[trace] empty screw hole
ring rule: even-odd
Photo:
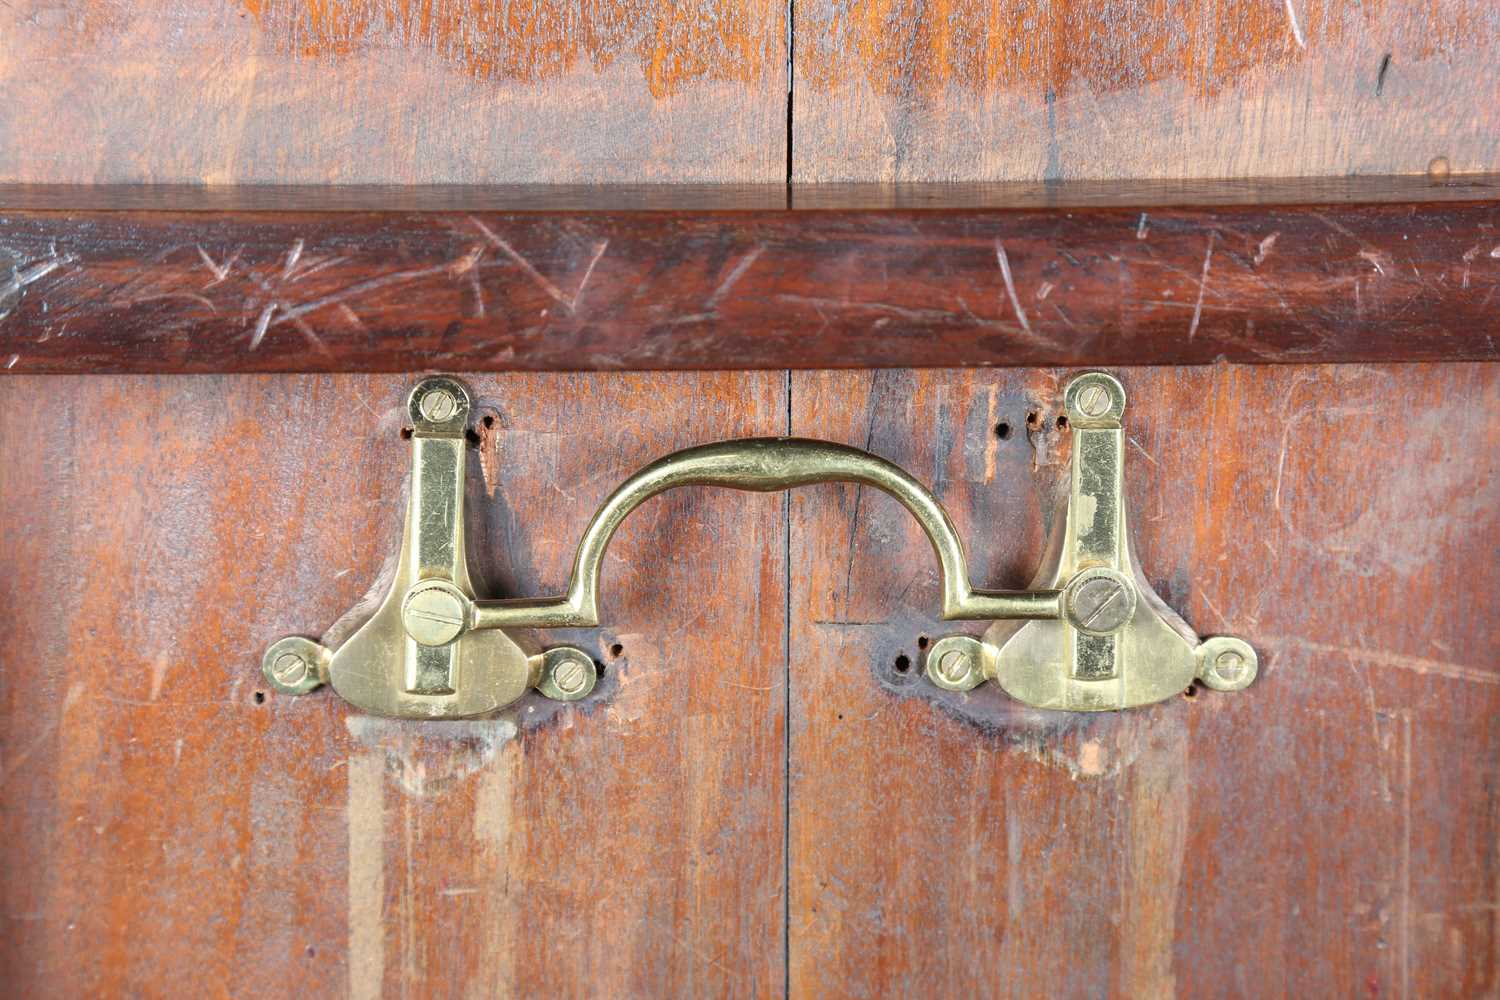
[[[623,654],[624,648],[622,644],[616,643],[610,646],[609,651],[611,658],[617,658]]]
[[[253,697],[253,699],[256,704],[263,704],[266,699],[266,695],[264,691],[255,691]]]
[[[1000,422],[995,427],[995,434],[1001,440],[1007,440],[1011,435],[1011,428],[1009,424],[1005,422]]]
[[[1026,420],[1027,428],[1034,429],[1038,427],[1040,423],[1040,419],[1039,415],[1036,411],[1032,411],[1027,414]]]
[[[1183,691],[1183,697],[1190,699],[1197,697],[1199,683],[1196,679]]]
[[[400,437],[405,440],[409,440],[412,438],[414,431],[412,427],[403,427],[400,431]]]
[[[1068,425],[1068,421],[1066,415],[1059,415],[1056,419],[1056,426],[1060,429],[1065,429]]]
[[[482,419],[482,424],[487,428],[493,428],[495,423],[495,419],[493,415],[485,415]]]
[[[917,643],[919,650],[925,650],[929,644],[929,638],[924,635],[918,637]]]
[[[894,668],[897,673],[905,674],[910,670],[911,662],[908,656],[903,653],[897,656],[894,663]]]

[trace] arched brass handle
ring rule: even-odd
[[[596,664],[584,651],[566,645],[538,651],[524,630],[597,625],[601,564],[610,540],[628,514],[649,498],[676,487],[702,485],[766,492],[822,482],[862,483],[890,494],[914,516],[932,544],[941,571],[943,619],[980,619],[993,622],[982,640],[964,634],[941,638],[927,650],[926,674],[937,687],[963,692],[992,679],[1015,698],[1038,707],[1083,711],[1119,709],[1162,700],[1197,679],[1218,690],[1236,690],[1249,684],[1257,670],[1256,652],[1239,638],[1198,636],[1154,594],[1130,555],[1123,489],[1125,394],[1118,380],[1097,371],[1072,379],[1063,395],[1074,436],[1070,491],[1042,569],[1028,592],[973,590],[963,549],[951,520],[934,495],[898,466],[864,451],[831,442],[790,438],[745,439],[691,448],[663,457],[627,479],[605,500],[582,535],[564,597],[475,601],[464,550],[463,490],[470,397],[464,385],[447,377],[428,378],[415,386],[407,404],[412,422],[413,472],[407,518],[393,584],[373,614],[337,649],[300,637],[284,638],[267,649],[261,668],[277,691],[301,695],[328,680],[344,698],[373,713],[410,718],[452,718],[486,714],[511,703],[532,687],[560,701],[581,698],[593,690]]]
[[[949,517],[933,494],[897,465],[859,449],[831,442],[793,438],[757,438],[720,442],[679,451],[656,460],[623,482],[599,508],[584,533],[578,547],[566,596],[548,599],[512,599],[475,602],[472,629],[584,627],[599,625],[597,601],[602,559],[613,534],[632,511],[651,497],[681,486],[712,486],[767,493],[817,483],[842,482],[865,484],[895,497],[914,517],[927,536],[938,559],[942,581],[942,617],[948,620],[1055,619],[1061,615],[1060,591],[975,591],[970,585],[964,548]]]

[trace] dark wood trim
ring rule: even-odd
[[[0,324],[0,366],[11,372],[149,372],[497,370],[1144,364],[1500,360],[1500,183],[1488,176],[1437,183],[1420,178],[1250,183],[777,188],[106,189],[34,187],[0,188],[0,283],[12,274]]]

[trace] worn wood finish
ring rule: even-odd
[[[1128,371],[1128,491],[1140,562],[1160,593],[1202,632],[1244,635],[1262,652],[1261,679],[1238,695],[1201,690],[1149,709],[1087,717],[1026,710],[988,686],[968,696],[938,694],[920,678],[919,637],[980,629],[936,622],[937,580],[929,546],[904,510],[878,492],[852,487],[799,491],[791,496],[790,981],[792,996],[1354,996],[1492,996],[1500,985],[1495,761],[1500,758],[1500,648],[1491,596],[1500,582],[1500,366],[1139,369]],[[976,585],[1026,586],[1042,548],[1043,522],[1067,469],[1071,434],[1056,423],[1065,371],[796,373],[792,391],[793,430],[869,447],[931,482],[968,542]]]
[[[228,0],[222,3],[92,0],[61,6],[38,0],[7,0],[0,11],[0,180],[54,182],[475,183],[489,181],[779,181],[785,179],[787,66],[785,5],[777,0],[695,0],[671,5],[633,0],[513,4],[499,0],[338,0]]]
[[[1495,359],[1500,356],[1500,202],[1481,200],[1490,187],[1432,188],[1424,201],[1219,204],[1191,207],[932,208],[711,211],[348,211],[280,211],[62,210],[56,192],[16,192],[20,205],[0,215],[0,239],[14,264],[10,314],[0,319],[0,366],[14,372],[408,371],[436,366],[462,370],[1010,365]]]
[[[1062,0],[993,4],[800,0],[794,6],[793,171],[797,180],[960,180],[1246,176],[1494,170],[1500,163],[1500,9],[1489,0],[1230,0],[1209,5]]]
[[[763,996],[783,982],[785,510],[773,496],[685,490],[652,501],[621,528],[605,568],[604,629],[563,635],[597,649],[607,669],[596,695],[571,707],[530,698],[511,714],[469,723],[404,723],[361,716],[329,691],[295,699],[265,693],[257,665],[265,643],[288,632],[318,634],[361,596],[398,540],[409,449],[399,438],[406,377],[9,378],[0,383],[0,613],[9,637],[0,654],[0,840],[0,979],[9,995],[143,995],[233,991],[252,995]],[[471,454],[471,554],[497,594],[547,594],[565,583],[573,544],[597,502],[635,467],[677,446],[786,430],[785,375],[476,377],[482,442]]]

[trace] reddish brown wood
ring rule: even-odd
[[[920,638],[982,629],[935,621],[939,593],[930,547],[905,511],[880,493],[855,487],[797,491],[791,498],[790,986],[792,996],[1492,996],[1500,985],[1500,801],[1494,790],[1500,747],[1500,638],[1492,598],[1500,580],[1500,365],[1161,368],[1126,371],[1129,506],[1142,567],[1161,595],[1202,632],[1244,635],[1262,654],[1260,679],[1236,695],[1202,690],[1147,709],[1093,716],[1029,711],[989,685],[968,695],[942,695],[921,679]],[[968,543],[976,586],[1026,586],[1042,551],[1043,525],[1068,469],[1071,433],[1057,424],[1064,371],[798,373],[792,383],[793,430],[868,447],[930,481]]]
[[[882,180],[886,181],[1334,175],[1496,169],[1500,98],[1500,17],[1492,0],[1224,0],[1186,5],[1128,0],[1029,0],[1025,5],[946,0],[938,7],[916,0],[852,3],[847,0],[800,0],[794,5],[793,174],[802,181]]]
[[[0,655],[0,977],[6,995],[515,996],[764,996],[783,985],[785,507],[774,496],[684,490],[651,502],[623,525],[605,568],[604,629],[547,635],[595,649],[607,669],[595,695],[570,707],[530,698],[499,718],[456,723],[399,722],[362,716],[328,690],[297,699],[266,692],[257,666],[265,643],[287,633],[318,634],[359,599],[398,540],[409,449],[399,436],[407,377],[13,378],[0,381],[0,607],[8,637]],[[786,430],[785,375],[476,376],[481,443],[471,453],[471,556],[497,594],[548,594],[564,586],[575,540],[598,502],[634,468],[677,446]]]
[[[7,0],[0,4],[0,180],[87,183],[373,183],[781,181],[785,178],[789,35],[784,0],[589,0],[540,0],[520,6],[501,0],[239,0],[206,4],[168,0],[80,0],[62,11],[47,0]]]
[[[0,324],[0,365],[16,372],[602,369],[1092,364],[1493,359],[1500,357],[1500,201],[1469,200],[1491,192],[1481,179],[1456,188],[1426,186],[1424,200],[1230,204],[1220,184],[1195,208],[1186,192],[1164,207],[1107,207],[1095,189],[1077,195],[1082,207],[1006,207],[860,209],[692,211],[357,211],[358,196],[338,196],[337,211],[62,210],[56,192],[16,193],[0,222],[0,243],[13,259],[25,294]]]

